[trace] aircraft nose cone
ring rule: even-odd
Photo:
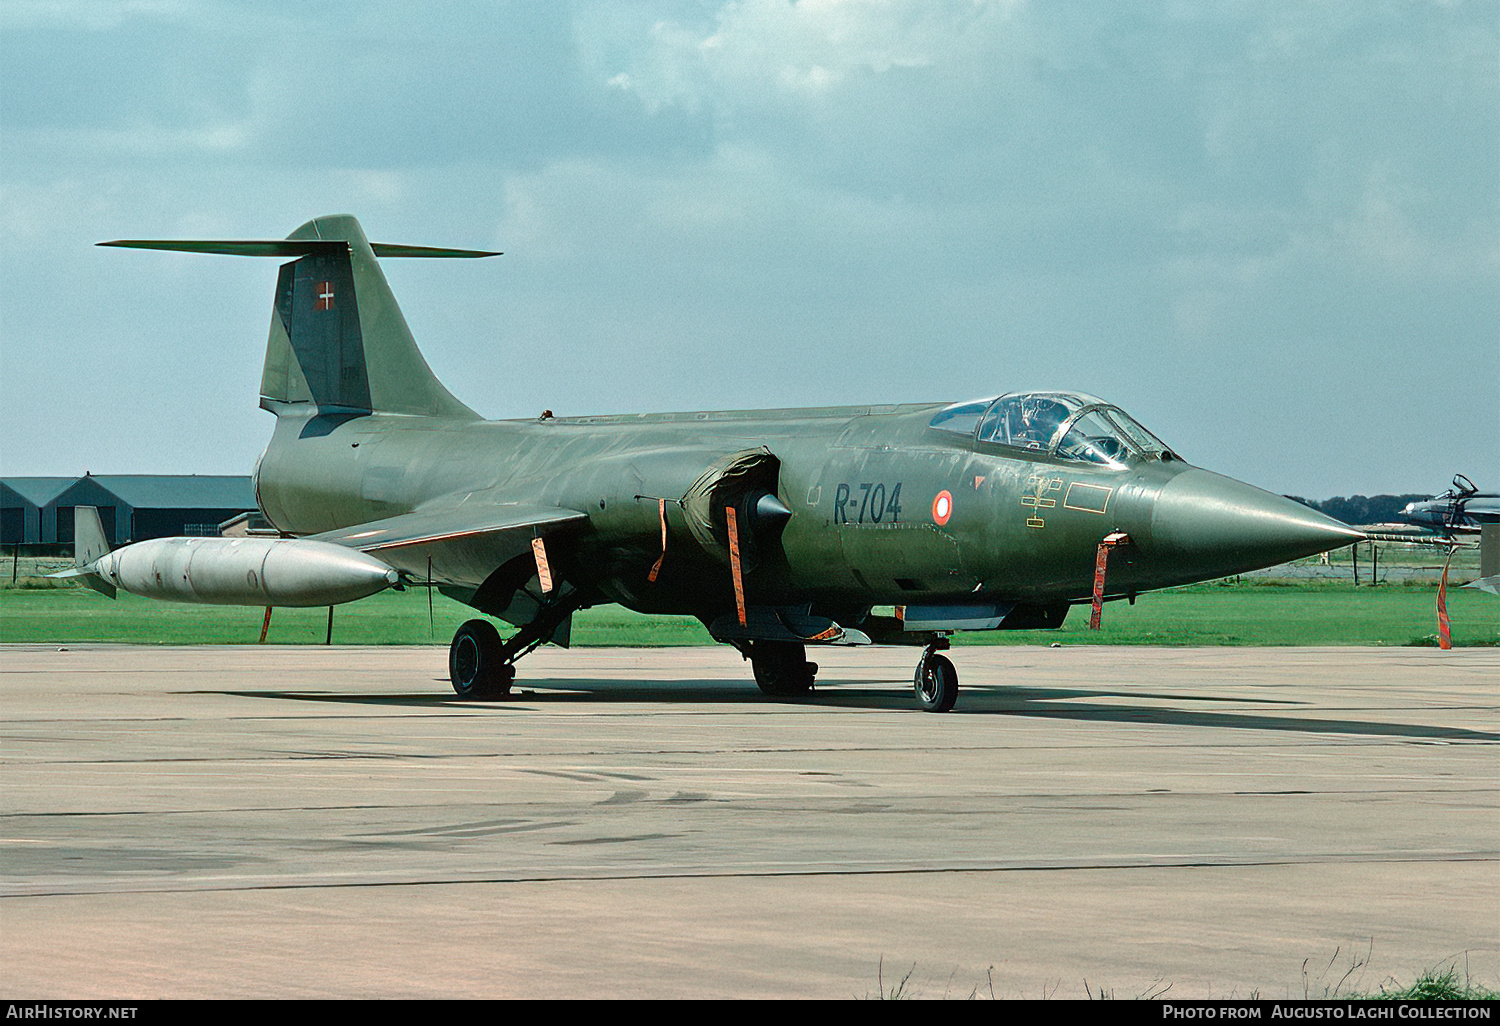
[[[1180,474],[1164,485],[1155,502],[1151,520],[1152,546],[1160,557],[1192,570],[1198,579],[1228,575],[1271,566],[1364,540],[1364,533],[1291,500],[1220,475],[1194,468]]]

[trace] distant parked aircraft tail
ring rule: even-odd
[[[94,563],[112,550],[105,533],[96,506],[74,506],[74,565],[72,569],[48,575],[52,578],[78,579],[88,587],[112,599],[116,597],[116,588],[93,571]]]

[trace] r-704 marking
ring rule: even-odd
[[[896,483],[888,489],[884,483],[864,482],[857,486],[861,493],[857,517],[850,508],[854,503],[851,485],[847,483],[839,483],[836,490],[833,523],[864,523],[899,522],[901,482]]]

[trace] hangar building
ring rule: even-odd
[[[8,546],[16,544],[39,544],[44,534],[55,538],[55,521],[44,528],[43,513],[53,499],[78,479],[67,477],[7,477],[0,480],[0,544]]]
[[[167,475],[85,475],[79,478],[0,478],[0,497],[4,501],[3,544],[41,545],[72,544],[75,505],[97,506],[106,535],[114,545],[157,537],[218,534],[220,523],[257,508],[249,476]]]

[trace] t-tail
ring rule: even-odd
[[[453,396],[433,374],[416,345],[376,257],[481,257],[499,255],[494,252],[369,243],[358,221],[350,215],[331,215],[309,221],[283,240],[116,240],[99,245],[228,255],[294,258],[280,267],[260,392],[260,406],[280,416],[284,413],[356,416],[376,412],[472,420],[479,416]]]

